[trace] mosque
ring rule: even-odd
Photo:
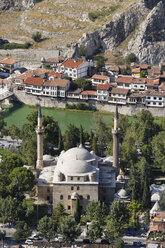
[[[84,213],[89,202],[92,201],[98,201],[105,202],[105,204],[110,205],[116,196],[117,197],[123,199],[128,199],[128,196],[123,188],[125,183],[121,175],[119,175],[119,136],[120,130],[118,125],[119,119],[117,106],[116,109],[114,119],[114,127],[112,131],[113,137],[113,156],[104,157],[104,158],[99,157],[92,151],[90,152],[81,145],[81,144],[77,147],[72,148],[66,151],[62,151],[58,158],[48,155],[43,155],[43,136],[44,130],[42,124],[42,119],[41,108],[39,105],[38,114],[38,124],[36,129],[37,137],[37,159],[36,166],[38,190],[38,199],[42,201],[46,202],[54,208],[55,208],[58,203],[62,203],[69,214],[73,214],[74,210],[74,206],[78,196],[81,212]],[[120,189],[120,194],[116,194]]]

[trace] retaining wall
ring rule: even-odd
[[[112,112],[116,111],[115,110],[115,105],[113,104],[104,103],[95,101],[86,101],[78,99],[60,99],[43,96],[39,96],[41,106],[45,107],[64,108],[65,108],[66,103],[71,104],[77,103],[80,102],[85,103],[89,103],[95,108],[98,110]],[[132,115],[137,114],[143,109],[149,110],[152,114],[153,116],[164,117],[165,117],[165,108],[161,108],[157,107],[158,108],[130,105],[124,106],[126,105],[118,105],[119,114],[120,113],[126,115]],[[38,104],[38,97],[30,94],[27,94],[23,91],[14,90],[14,94],[17,100],[24,103],[25,104],[30,105],[34,105]]]

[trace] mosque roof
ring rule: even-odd
[[[118,192],[119,197],[122,198],[128,198],[128,195],[125,189],[120,189]]]
[[[46,154],[44,155],[43,156],[43,161],[47,162],[51,162],[55,160],[55,157],[54,157],[50,155]]]
[[[97,158],[87,150],[80,145],[79,147],[75,147],[70,149],[65,152],[64,152],[60,155],[60,159],[64,160],[62,161],[75,160],[89,160]]]

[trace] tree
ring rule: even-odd
[[[36,42],[40,42],[42,38],[42,37],[41,33],[37,31],[37,32],[32,34],[32,39]]]
[[[104,225],[106,216],[107,216],[108,212],[108,210],[105,204],[98,201],[91,201],[87,206],[86,213],[87,219],[91,221],[93,221],[94,220],[99,222],[101,224],[99,225]]]
[[[16,211],[15,211],[17,206],[16,201],[17,200],[15,200],[10,196],[6,197],[5,199],[1,198],[0,201],[0,215],[3,220],[3,223],[7,223],[6,222],[10,224],[15,222],[17,216],[16,215]]]
[[[136,62],[137,58],[135,54],[133,53],[129,53],[125,58],[125,63],[128,65],[130,65],[131,62]]]
[[[13,236],[14,240],[18,241],[16,242],[21,242],[25,240],[26,240],[26,238],[30,236],[32,232],[31,231],[27,224],[28,223],[26,223],[23,221],[19,221],[17,224],[17,229]]]
[[[61,221],[60,224],[58,232],[62,234],[62,238],[63,242],[67,243],[70,242],[74,242],[75,239],[78,238],[78,237],[81,233],[81,229],[79,223],[77,226],[77,224],[73,217],[71,216],[64,216]]]
[[[10,182],[9,186],[7,187],[12,196],[18,197],[22,194],[24,193],[22,192],[28,191],[32,189],[35,183],[35,178],[32,172],[24,167],[18,168],[20,167],[16,168],[11,172],[9,176]]]
[[[84,90],[90,90],[92,88],[92,84],[91,81],[83,78],[76,78],[78,79],[74,80],[74,84],[76,84],[78,88],[80,88]]]
[[[165,211],[165,191],[163,191],[162,195],[161,195],[159,203],[160,205],[161,210],[164,211]]]
[[[58,152],[60,155],[60,152],[64,149],[63,138],[60,130],[59,131],[58,145]]]
[[[107,60],[108,59],[103,56],[97,56],[96,59],[96,66],[99,71],[103,70],[101,69],[105,67],[105,63]]]
[[[44,139],[45,143],[50,143],[57,146],[58,145],[59,137],[59,131],[60,131],[58,123],[56,121],[55,122],[51,116],[43,116],[43,120],[44,132]]]
[[[5,230],[1,231],[0,229],[0,240],[2,240],[3,242],[3,246],[4,248],[4,240],[6,236],[6,231]]]
[[[102,229],[100,223],[97,221],[93,220],[90,225],[89,227],[89,231],[88,235],[90,240],[90,242],[93,242],[97,240],[95,239],[101,238],[102,234]]]
[[[105,227],[105,238],[110,242],[111,242],[120,237],[123,235],[123,231],[122,226],[121,228],[117,222],[117,220],[110,220],[108,221],[107,222],[107,223]]]
[[[14,124],[10,126],[9,129],[9,135],[10,135],[12,139],[19,139],[20,137],[20,129],[16,126]]]
[[[119,239],[116,239],[115,244],[115,248],[124,248],[125,246],[124,247],[124,242],[121,238],[117,238]]]
[[[128,187],[129,191],[131,194],[131,200],[139,200],[139,199],[141,196],[141,186],[139,182],[139,173],[137,169],[132,165],[130,171],[130,177],[128,183]]]
[[[36,167],[34,166],[36,166],[37,154],[37,138],[35,132],[33,136],[29,135],[30,136],[26,139],[23,139],[21,150],[22,156],[24,156],[24,159],[26,163],[30,166]]]
[[[39,222],[38,228],[39,232],[43,238],[44,237],[49,243],[50,239],[54,238],[56,234],[56,230],[57,228],[54,222],[51,217],[48,217],[46,216],[42,218]]]
[[[76,222],[79,223],[80,222],[81,214],[80,206],[78,197],[77,196],[74,208],[74,217]]]
[[[154,157],[155,157],[154,161],[154,165],[157,167],[161,167],[164,172],[165,170],[165,152],[164,154],[165,146],[165,131],[160,131],[158,135],[155,135],[152,141],[152,148]]]
[[[128,208],[131,216],[131,222],[133,227],[135,228],[137,226],[138,222],[138,218],[139,216],[142,212],[142,210],[141,212],[142,208],[141,204],[138,203],[138,201],[132,200],[131,203],[128,204]]]
[[[81,45],[78,50],[78,53],[80,57],[86,56],[85,55],[85,46],[83,45]]]
[[[92,139],[92,141],[91,150],[94,151],[95,154],[98,155],[98,151],[97,142],[95,134]]]
[[[84,145],[84,134],[82,124],[80,127],[80,144]]]
[[[60,224],[62,218],[67,215],[65,211],[65,210],[64,206],[60,203],[58,203],[53,212],[52,218],[54,222],[58,225]]]
[[[78,142],[79,144],[79,139],[80,135],[79,130],[78,128],[71,124],[70,124],[64,135],[64,149],[67,150],[73,147],[77,146]]]
[[[2,114],[0,114],[0,131],[1,129],[0,134],[3,135],[3,132],[5,128],[6,124],[6,121],[5,123],[4,118]]]
[[[126,224],[128,224],[129,220],[129,212],[125,203],[119,200],[117,201],[113,201],[112,206],[111,204],[110,210],[109,219],[115,221],[117,221],[118,225],[123,229]]]
[[[140,78],[146,78],[147,76],[147,71],[145,70],[141,70],[140,73]]]

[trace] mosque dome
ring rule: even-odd
[[[95,156],[89,152],[89,151],[84,148],[85,147],[79,146],[81,147],[75,147],[70,149],[64,153],[61,153],[60,158],[61,159],[64,161],[73,160],[88,160],[95,159]]]
[[[74,200],[76,200],[77,196],[78,198],[78,194],[79,193],[75,192],[71,195],[71,199]]]
[[[125,189],[120,189],[122,190],[119,190],[118,194],[120,198],[128,198],[128,195]]]
[[[96,170],[95,167],[94,167],[87,162],[83,160],[75,160],[71,159],[73,160],[67,160],[69,161],[65,160],[62,164],[61,162],[60,166],[58,165],[59,170],[65,175],[72,176],[74,175],[87,174],[94,172]]]
[[[122,175],[118,175],[117,177],[117,181],[122,181],[123,180],[123,176]]]
[[[47,154],[43,156],[43,161],[48,162],[53,162],[55,159],[56,158],[50,155],[47,155]]]
[[[151,199],[152,202],[160,201],[160,193],[158,192],[154,192],[156,193],[152,194]]]

